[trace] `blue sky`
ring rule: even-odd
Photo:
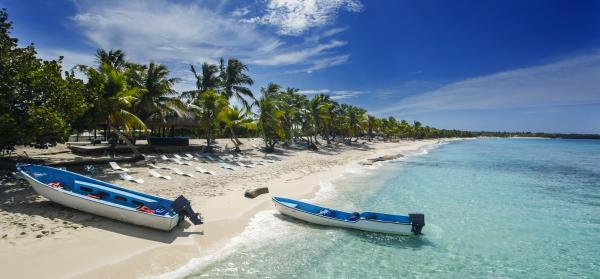
[[[193,77],[188,64],[199,64],[204,61],[215,62],[221,57],[237,57],[248,64],[255,82],[254,91],[270,82],[301,89],[303,94],[327,93],[339,101],[361,106],[378,116],[393,116],[440,128],[483,130],[600,133],[600,1],[461,1],[392,1],[327,0],[317,1],[283,0],[233,1],[142,1],[88,1],[0,0],[0,6],[7,7],[15,28],[13,33],[23,45],[34,42],[43,58],[65,57],[65,66],[69,68],[76,64],[92,64],[96,48],[124,49],[130,60],[146,63],[152,60],[168,65],[174,75],[182,78],[177,90],[193,89]]]

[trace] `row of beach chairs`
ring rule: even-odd
[[[115,162],[109,162],[109,164],[113,170],[118,171],[119,171],[119,176],[124,180],[141,184],[144,183],[144,180],[139,178],[137,179],[128,174],[129,169],[124,168],[120,166]]]
[[[199,166],[192,164],[191,161],[214,162],[218,162],[221,168],[233,171],[237,170],[238,167],[245,168],[253,168],[254,164],[259,165],[264,165],[275,162],[272,158],[264,159],[259,159],[252,162],[248,156],[240,155],[235,156],[233,155],[223,156],[213,155],[215,156],[207,155],[186,153],[182,156],[178,154],[174,154],[173,157],[168,157],[163,154],[159,156],[160,160],[173,162],[180,165],[194,166],[194,169],[198,172],[211,175],[215,175],[215,171],[206,170]],[[171,171],[175,174],[190,177],[194,177],[193,174],[186,173],[179,169],[174,167],[157,165],[155,160],[156,156],[150,155],[143,155],[147,165],[150,167],[149,171],[149,175],[156,178],[160,178],[171,181],[172,177],[168,175],[163,175],[157,171],[161,169]],[[119,176],[124,180],[137,183],[144,183],[143,179],[135,178],[128,174],[129,169],[121,167],[115,162],[108,162],[112,169],[119,172]],[[243,162],[243,158],[253,163],[253,164],[248,164]]]

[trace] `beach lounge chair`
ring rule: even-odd
[[[172,156],[176,158],[171,158],[171,162],[172,161],[178,164],[179,165],[181,165],[194,166],[190,163],[186,162],[188,159],[182,157],[177,154],[175,154]],[[181,161],[182,160],[184,161]]]
[[[176,158],[169,158],[169,160],[176,163],[180,165],[183,165],[183,162],[180,160]]]
[[[206,170],[200,167],[195,167],[195,170],[202,173],[214,175],[217,174],[213,171]]]
[[[150,175],[156,178],[162,178],[170,181],[171,177],[166,175],[162,175],[156,171],[151,169],[149,171]]]
[[[268,156],[264,157],[268,160],[275,161],[279,161],[283,160],[281,158],[277,156],[271,155],[272,156]]]
[[[251,168],[255,167],[252,165],[242,163],[244,162],[239,161],[237,162],[236,163],[236,164],[242,167]]]
[[[231,165],[226,163],[222,163],[220,164],[222,168],[227,169],[234,171],[236,169]]]
[[[194,154],[197,159],[198,160],[204,163],[207,163],[207,160],[205,156],[199,153],[194,153]]]
[[[237,153],[236,152],[235,157],[239,159],[240,158],[246,159],[250,157],[247,156],[239,153]]]
[[[136,179],[134,178],[130,175],[126,173],[119,173],[119,176],[124,180],[131,182],[135,182],[140,184],[144,183],[144,180],[140,179]]]
[[[206,156],[209,161],[215,161],[217,160],[212,157],[213,156],[208,155]]]
[[[128,172],[130,170],[125,168],[120,167],[117,163],[113,161],[114,162],[109,162],[109,164],[113,170],[118,171]]]
[[[165,169],[170,170],[170,168],[166,166],[159,166],[155,164],[149,163],[147,163],[148,166],[154,169]]]
[[[180,160],[192,160],[192,159],[185,157],[183,157],[177,154],[172,155],[177,159]]]
[[[153,159],[154,158],[155,158],[157,157],[153,155],[149,155],[143,154],[142,155],[145,161],[149,161]]]
[[[162,154],[160,156],[161,159],[167,161],[165,160],[169,160],[169,159],[166,155]]]
[[[182,163],[184,164],[182,165],[193,166],[193,164],[187,161],[183,161]]]
[[[193,175],[191,174],[185,173],[180,170],[177,168],[170,168],[173,172],[179,175],[184,176],[193,177]]]
[[[189,160],[200,160],[191,154],[189,153],[183,154],[187,157],[183,157],[186,158]]]
[[[191,166],[193,165],[187,162],[184,162],[177,158],[170,158],[170,161],[172,161],[180,165],[186,165]]]

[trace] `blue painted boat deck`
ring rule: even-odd
[[[20,165],[18,168],[42,183],[47,184],[53,182],[60,182],[65,190],[82,196],[86,196],[91,194],[99,197],[103,201],[134,209],[140,206],[145,206],[153,210],[157,210],[154,214],[163,215],[169,213],[173,214],[171,207],[172,201],[151,195],[135,191],[71,172],[43,166],[35,165]]]
[[[352,213],[331,209],[307,203],[291,199],[284,198],[278,197],[274,197],[273,200],[286,206],[313,214],[336,219],[344,221],[356,221],[351,219]],[[360,218],[363,219],[378,221],[400,223],[410,223],[409,216],[387,214],[374,212],[360,212]],[[328,214],[325,215],[323,214],[324,210],[328,210]]]

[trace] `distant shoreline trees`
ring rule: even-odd
[[[192,64],[189,69],[196,79],[196,89],[178,93],[172,88],[181,79],[171,77],[167,67],[154,62],[145,65],[129,62],[122,50],[97,50],[97,66],[79,65],[75,68],[87,75],[86,82],[75,77],[73,70],[62,72],[62,58],[46,61],[38,58],[33,44],[19,49],[16,38],[11,37],[12,24],[5,9],[0,11],[0,136],[0,154],[11,153],[16,145],[29,145],[42,148],[66,141],[71,133],[104,127],[106,134],[113,134],[130,146],[136,156],[140,155],[131,141],[136,131],[138,136],[145,137],[148,131],[164,133],[174,118],[189,124],[180,132],[189,135],[203,135],[207,143],[207,151],[211,151],[211,144],[216,137],[229,137],[236,151],[240,151],[240,136],[261,136],[264,141],[263,151],[272,152],[277,144],[303,144],[316,151],[320,145],[339,142],[351,145],[360,139],[392,141],[402,139],[491,136],[507,137],[516,136],[584,139],[600,139],[600,135],[492,132],[475,132],[439,129],[423,125],[417,121],[412,123],[392,117],[380,118],[368,114],[363,108],[334,101],[328,95],[320,94],[310,98],[299,93],[299,88],[285,88],[273,82],[260,89],[260,96],[256,96],[248,87],[254,84],[247,65],[235,58],[221,59],[219,65],[203,63],[198,72]],[[171,125],[171,135],[175,128]]]

